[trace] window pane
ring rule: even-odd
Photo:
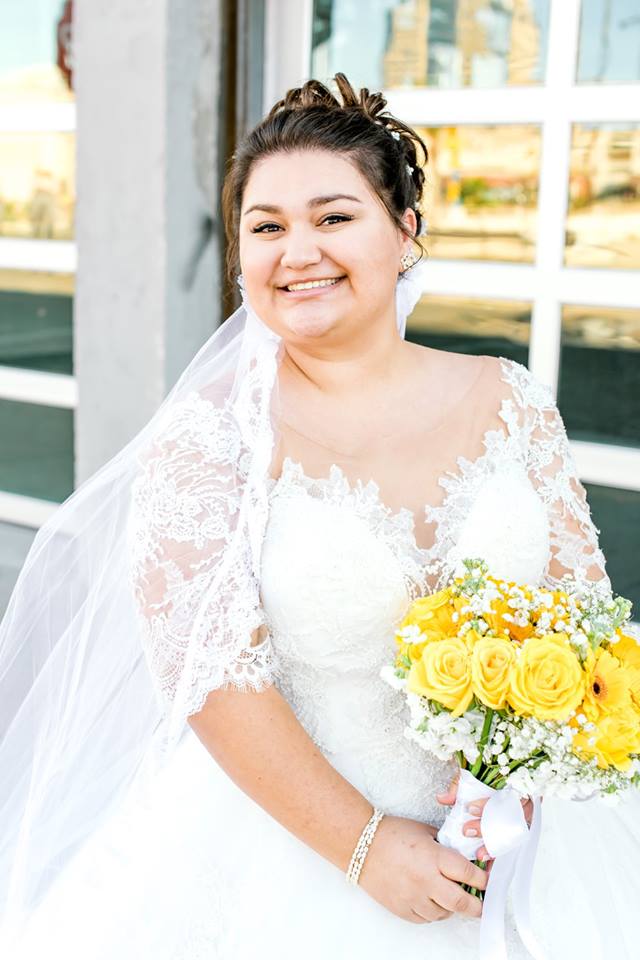
[[[578,82],[596,83],[603,82],[621,83],[630,82],[640,82],[640,8],[637,0],[582,0],[577,77]]]
[[[407,339],[433,348],[477,355],[503,356],[527,365],[531,314],[531,304],[524,302],[496,300],[443,297],[427,295],[419,301],[408,322]]]
[[[3,617],[12,591],[36,532],[34,529],[15,524],[0,522],[0,619]]]
[[[579,440],[640,446],[640,310],[624,310],[604,307],[564,306],[562,312],[562,328],[558,402],[570,436]]]
[[[12,366],[68,374],[73,373],[72,342],[72,307],[73,277],[66,275],[9,271],[0,271],[0,365]]]
[[[73,235],[75,177],[74,135],[66,133],[28,134],[0,134],[0,236],[70,240]]]
[[[626,597],[632,601],[632,619],[640,623],[640,565],[637,561],[640,553],[640,493],[632,491],[584,483],[594,522],[600,531],[600,545],[605,555],[607,572],[610,578],[614,592]]]
[[[533,262],[535,255],[540,139],[540,128],[532,125],[504,126],[466,126],[416,129],[429,148],[429,161],[426,168],[424,209],[429,231],[427,247],[431,257],[520,262]]]
[[[57,502],[61,502],[73,491],[73,411],[41,405],[10,401],[0,399],[0,489],[6,491]]]
[[[640,269],[640,123],[573,124],[569,193],[569,211],[566,234],[565,265],[572,266],[625,268]]]
[[[68,81],[70,57],[70,4],[60,0],[14,0],[2,4],[0,12],[0,105],[73,101],[73,95]]]
[[[337,71],[344,71],[354,85],[387,90],[402,87],[481,87],[488,88],[541,83],[544,77],[548,30],[549,0],[481,0],[373,0],[367,3],[365,16],[361,0],[314,0],[311,75],[326,81]]]

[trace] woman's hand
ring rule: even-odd
[[[486,798],[469,803],[468,808],[471,818],[464,824],[463,833],[469,837],[481,837],[481,815],[487,801]],[[456,778],[445,793],[436,795],[438,802],[442,804],[454,805],[457,794],[458,778]],[[527,823],[530,827],[533,813],[533,803],[531,799],[521,799]],[[477,859],[485,862],[493,859],[483,844],[477,851]],[[489,862],[487,869],[489,871],[491,866]]]
[[[481,901],[463,890],[460,883],[484,890],[487,882],[487,873],[455,851],[439,844],[435,838],[437,829],[431,825],[409,819],[385,815],[378,827],[365,860],[358,883],[374,899],[394,914],[413,923],[422,923],[445,919],[456,913],[478,918],[482,912]]]

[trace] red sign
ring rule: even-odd
[[[63,74],[70,88],[73,87],[72,35],[72,18],[73,0],[65,0],[63,11],[57,26],[57,65]]]

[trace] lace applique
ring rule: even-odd
[[[510,434],[521,439],[528,474],[540,498],[546,506],[550,529],[551,549],[544,580],[549,587],[557,587],[565,576],[600,582],[605,590],[611,590],[611,584],[605,569],[605,558],[597,542],[600,531],[593,522],[585,491],[579,479],[564,424],[550,389],[536,379],[526,367],[513,361],[503,360],[505,378],[512,388],[514,401],[503,400],[501,416],[507,424]]]
[[[454,563],[450,558],[464,523],[483,483],[498,470],[522,467],[546,510],[552,547],[542,582],[551,587],[558,586],[563,576],[602,581],[603,589],[612,588],[605,570],[605,558],[598,544],[599,531],[593,523],[585,492],[579,480],[564,426],[550,388],[537,379],[523,364],[500,356],[501,378],[511,388],[511,396],[502,400],[499,415],[505,427],[487,430],[482,439],[484,451],[475,461],[460,455],[456,461],[457,470],[445,472],[437,482],[446,492],[440,505],[425,505],[425,520],[436,528],[432,547],[422,548],[417,545],[413,512],[404,507],[395,513],[381,502],[379,486],[372,479],[365,484],[359,479],[353,487],[342,471],[335,463],[326,478],[308,478],[300,465],[287,457],[283,464],[283,476],[270,485],[293,483],[330,502],[349,504],[392,549],[402,566],[411,599],[444,586],[452,574]]]
[[[414,518],[411,509],[403,507],[395,512],[381,501],[379,487],[373,479],[364,484],[360,479],[353,487],[340,467],[335,464],[331,465],[328,478],[313,478],[306,476],[300,463],[286,457],[283,462],[281,476],[276,480],[270,480],[271,496],[286,496],[288,490],[303,487],[311,496],[336,505],[346,505],[356,515],[365,521],[374,534],[388,546],[400,565],[408,595],[411,600],[423,595],[425,587],[425,551],[418,546],[415,539]]]
[[[155,438],[140,460],[142,471],[133,485],[130,524],[130,566],[135,596],[143,630],[143,646],[162,705],[168,708],[174,706],[185,717],[200,710],[209,691],[228,682],[238,687],[259,690],[272,681],[274,660],[268,636],[258,646],[250,646],[251,635],[264,624],[246,531],[238,524],[242,487],[237,467],[247,451],[229,404],[220,408],[193,391],[183,400],[172,405]],[[239,550],[228,550],[236,537],[244,538]]]
[[[580,484],[563,423],[550,388],[541,382],[524,365],[501,356],[502,379],[511,387],[511,397],[503,399],[499,413],[506,429],[487,430],[482,441],[486,451],[473,462],[461,456],[457,458],[458,472],[447,472],[438,482],[447,491],[441,506],[425,508],[426,520],[436,524],[437,534],[431,553],[432,563],[441,563],[442,569],[436,589],[443,586],[450,572],[446,556],[454,546],[462,524],[468,515],[478,490],[486,478],[509,462],[521,464],[546,509],[549,525],[551,550],[542,582],[551,588],[557,586],[563,576],[603,580],[603,587],[611,589],[605,570],[605,559],[598,545],[599,530],[593,524],[584,489]],[[586,572],[594,570],[601,576],[588,577]]]

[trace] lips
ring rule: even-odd
[[[290,284],[276,288],[289,297],[298,297],[304,295],[314,295],[338,287],[345,275],[337,277],[311,278],[307,280],[293,281]],[[297,289],[289,289],[293,284]],[[304,284],[304,286],[297,286],[300,284]]]

